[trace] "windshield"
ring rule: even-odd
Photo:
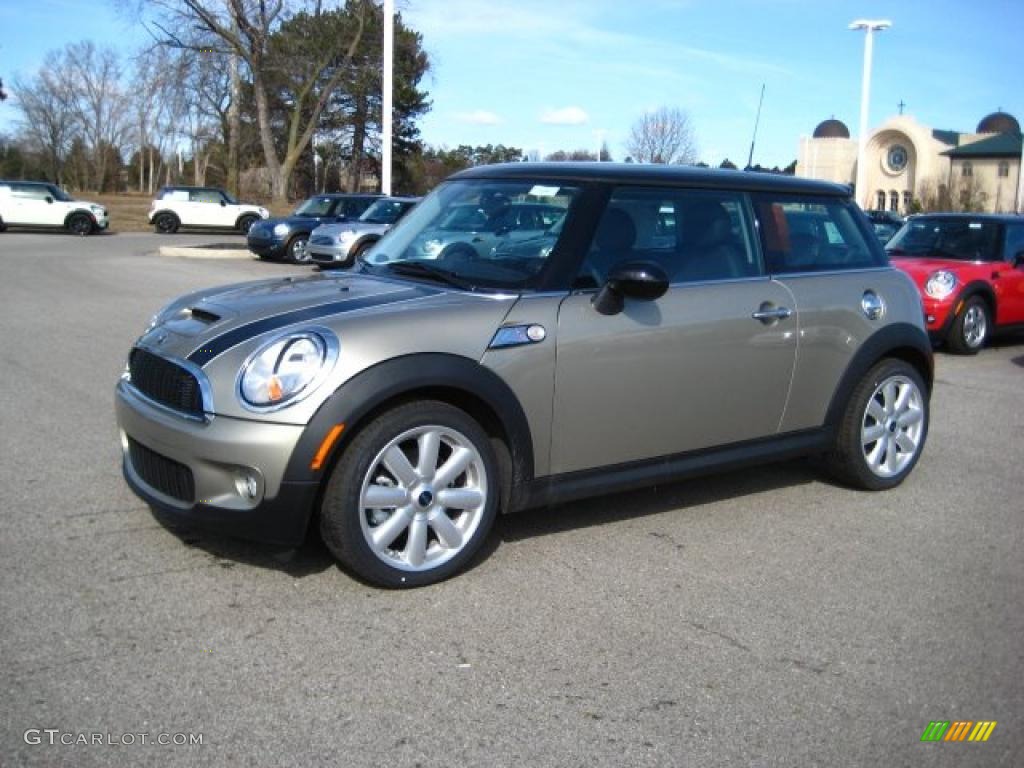
[[[318,217],[328,216],[333,202],[332,198],[320,196],[309,198],[296,208],[293,215],[297,216]]]
[[[536,181],[459,180],[443,184],[415,207],[363,258],[364,269],[389,272],[483,290],[529,289],[537,284],[539,276],[561,235],[561,223],[579,192],[579,188]]]
[[[50,195],[54,200],[64,202],[70,202],[75,199],[58,187],[52,185],[48,187]]]
[[[969,261],[993,261],[999,259],[998,236],[999,225],[995,222],[967,217],[959,218],[925,218],[913,219],[905,223],[903,227],[886,245],[887,252],[896,256],[906,256],[937,257]]]
[[[410,201],[402,201],[382,199],[375,202],[360,215],[358,220],[366,223],[385,224],[391,224],[398,220],[404,212],[414,204]]]

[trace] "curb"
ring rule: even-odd
[[[163,257],[172,257],[202,259],[251,259],[255,258],[248,249],[244,248],[221,249],[201,246],[160,246],[159,255]]]

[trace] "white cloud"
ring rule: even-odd
[[[457,114],[455,118],[461,122],[479,125],[497,125],[503,122],[500,116],[492,112],[484,110],[475,110],[475,111]]]
[[[549,109],[542,113],[540,120],[542,123],[560,125],[580,125],[589,122],[589,115],[582,108],[575,106],[568,106],[560,109]]]

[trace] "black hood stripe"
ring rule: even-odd
[[[190,354],[187,359],[198,366],[202,366],[229,349],[253,337],[297,323],[317,320],[329,316],[438,294],[440,291],[416,287],[384,294],[344,300],[298,309],[242,325],[210,340]]]

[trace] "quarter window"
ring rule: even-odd
[[[615,190],[602,217],[576,282],[577,288],[594,287],[603,282],[615,265],[629,261],[652,261],[662,266],[672,283],[679,283],[742,278],[761,275],[763,271],[754,247],[750,216],[742,195],[734,193],[678,189],[622,187]]]
[[[846,199],[783,197],[762,193],[754,196],[756,214],[762,246],[770,272],[779,274],[869,268],[883,265],[881,254],[870,248],[857,221],[859,214]]]
[[[1006,242],[1004,252],[1004,256],[1006,260],[1013,261],[1018,254],[1024,253],[1024,225],[1008,225],[1006,229]]]

